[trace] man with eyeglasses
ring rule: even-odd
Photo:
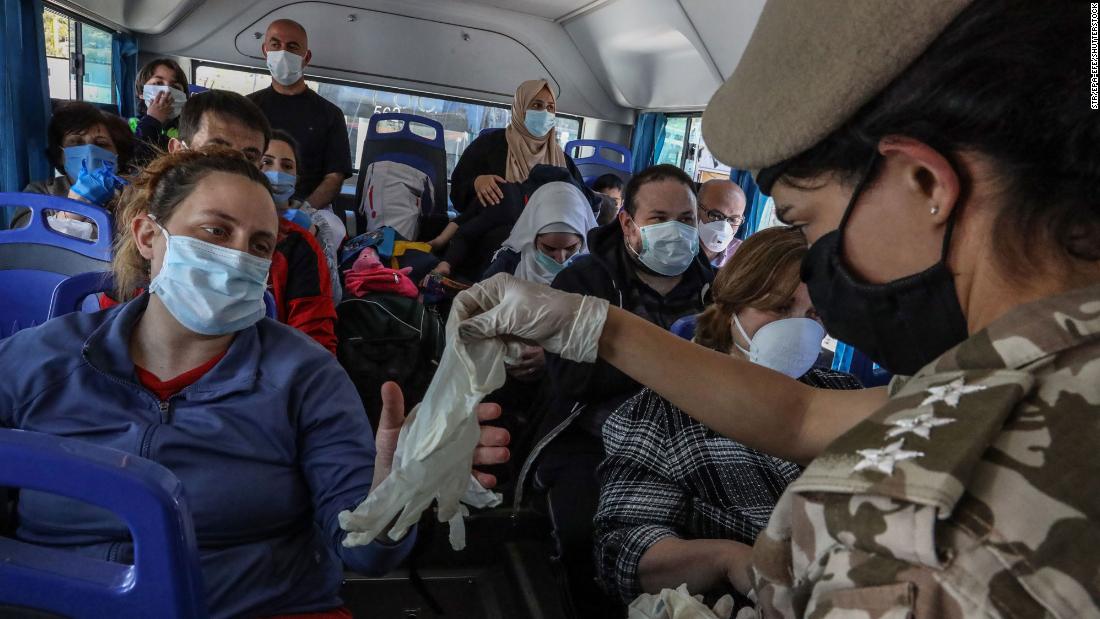
[[[744,221],[744,212],[746,208],[746,196],[737,184],[729,180],[715,179],[702,184],[697,196],[698,220],[699,235],[703,251],[712,266],[719,268],[728,261],[741,241],[733,237]]]

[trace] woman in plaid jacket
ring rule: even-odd
[[[715,594],[730,592],[728,573],[767,523],[773,508],[786,486],[802,473],[796,464],[766,455],[720,435],[698,423],[652,391],[645,390],[624,404],[604,425],[606,458],[600,469],[602,489],[596,518],[596,561],[604,586],[628,603],[643,592],[654,593],[686,583],[692,593]],[[799,267],[808,248],[800,233],[790,228],[772,228],[751,236],[716,277],[712,291],[714,302],[698,319],[694,341],[720,352],[742,356],[819,388],[858,389],[862,385],[850,375],[812,367],[820,348],[822,331],[804,285],[800,282]]]

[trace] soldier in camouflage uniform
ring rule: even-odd
[[[753,551],[755,589],[768,617],[837,617],[852,609],[864,610],[872,617],[1098,617],[1096,601],[1100,542],[1100,492],[1100,460],[1096,452],[1100,414],[1100,285],[1018,307],[905,382],[895,379],[890,403],[832,443],[787,490]]]
[[[507,335],[533,341],[571,361],[603,359],[711,428],[752,448],[809,466],[781,498],[766,529],[728,575],[733,586],[756,597],[758,608],[743,614],[771,618],[1100,617],[1100,114],[1089,109],[1089,4],[1064,0],[838,0],[830,2],[768,0],[738,67],[709,103],[702,125],[706,144],[723,163],[756,172],[757,184],[775,199],[777,219],[801,229],[810,244],[802,274],[825,329],[899,375],[888,391],[818,392],[745,363],[696,348],[592,298],[561,294],[500,277],[480,283],[455,301],[468,316],[459,331],[466,338]]]

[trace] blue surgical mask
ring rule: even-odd
[[[296,176],[291,174],[276,170],[269,170],[264,173],[270,183],[274,200],[279,204],[284,204],[288,202],[294,193],[296,185]]]
[[[93,144],[84,144],[63,148],[64,164],[65,173],[74,184],[80,177],[82,170],[82,162],[86,162],[87,170],[90,173],[102,168],[104,163],[111,163],[117,170],[117,155],[103,148]]]
[[[549,284],[559,273],[572,263],[579,254],[575,254],[564,261],[560,263],[551,257],[535,249],[535,259],[538,268],[540,279],[549,279],[543,283]]]
[[[528,131],[536,138],[540,138],[546,135],[555,127],[556,121],[556,114],[547,111],[527,110],[525,113],[524,124]]]
[[[637,228],[641,232],[642,248],[638,253],[627,242],[627,247],[644,266],[661,275],[671,277],[680,275],[686,271],[698,253],[699,249],[699,236],[697,228],[677,221],[670,221]]]
[[[149,291],[158,296],[168,311],[184,327],[196,333],[213,336],[230,334],[245,329],[265,316],[264,296],[271,261],[232,249],[205,242],[195,238],[170,234],[161,226],[167,241],[167,247],[160,270],[149,286]]]

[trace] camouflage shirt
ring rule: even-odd
[[[888,404],[831,444],[786,491],[754,548],[753,576],[761,617],[953,618],[958,617],[1100,617],[1100,286],[1092,286],[1018,307],[904,382],[893,386]]]

